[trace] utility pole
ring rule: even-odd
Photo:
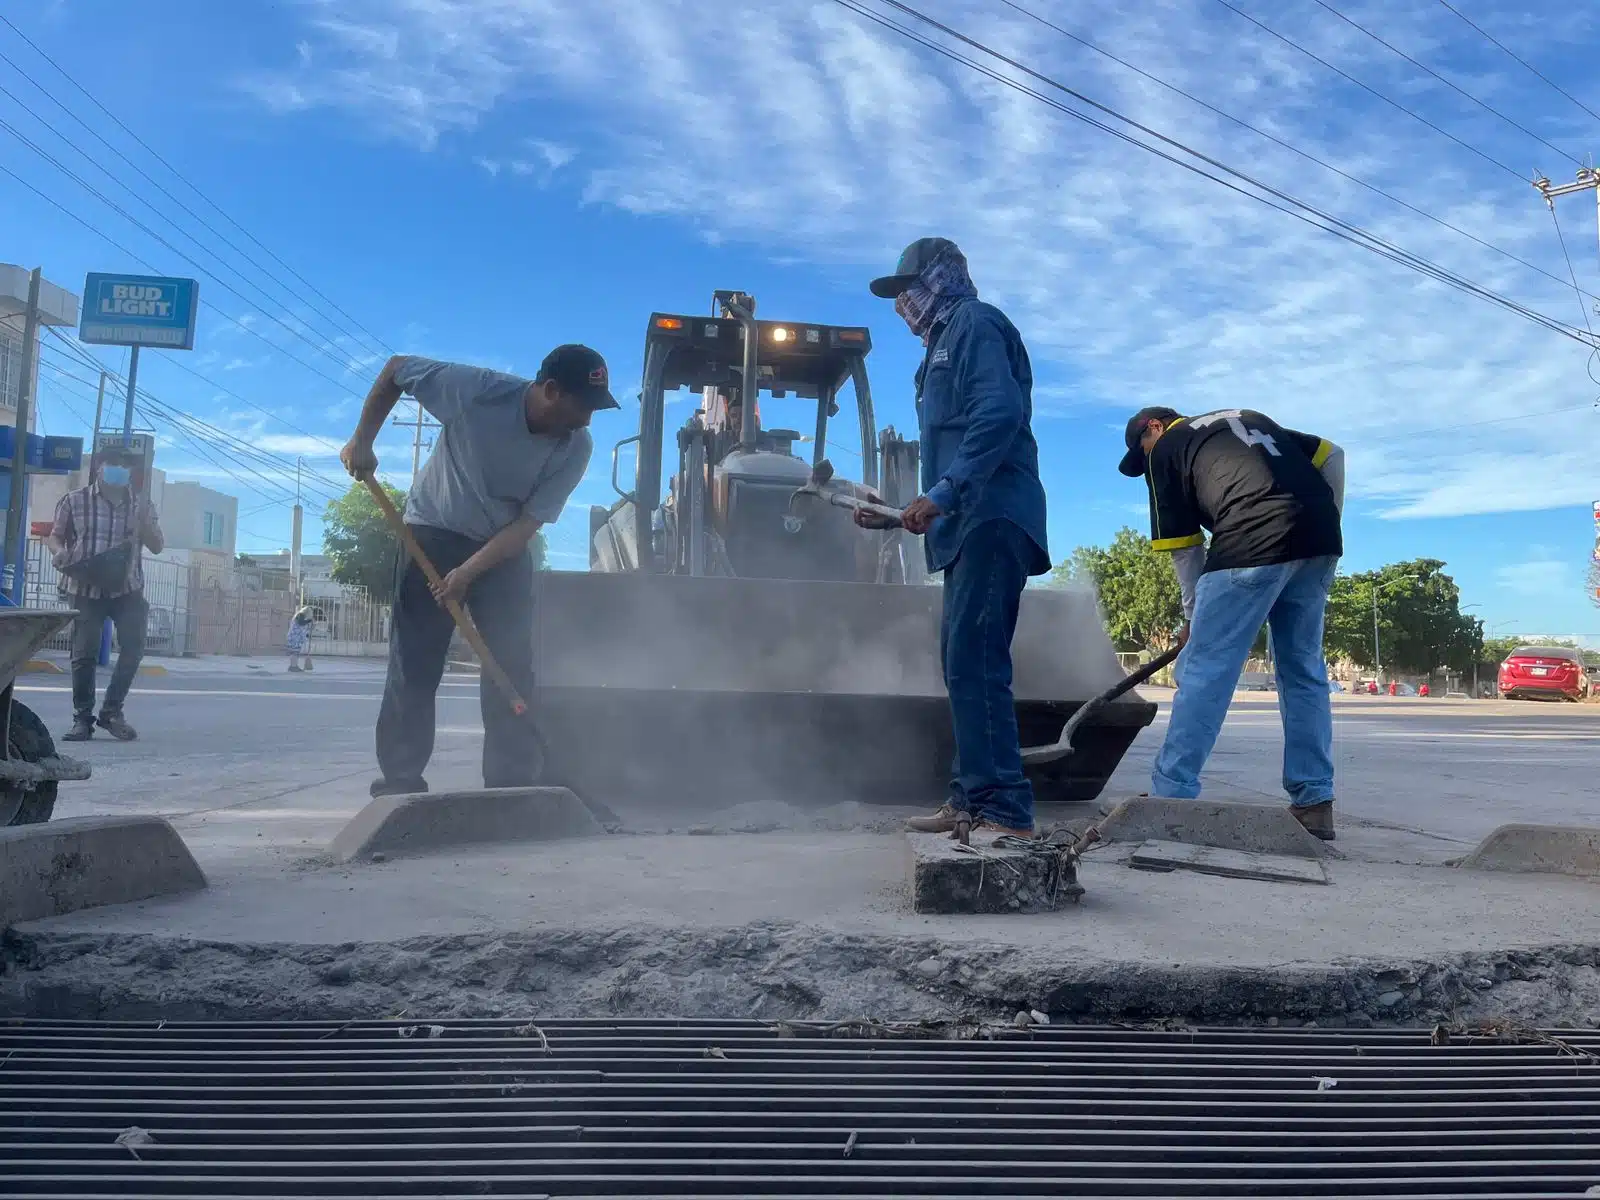
[[[291,581],[297,605],[303,601],[301,575],[303,510],[302,501],[302,484],[303,458],[297,456],[296,499],[292,512],[291,571]]]
[[[90,444],[91,457],[97,444],[98,434],[101,428],[104,404],[105,391],[108,375],[103,369],[100,373],[94,424]]]
[[[1596,196],[1597,228],[1597,240],[1600,240],[1600,170],[1590,167],[1580,167],[1576,174],[1576,182],[1569,184],[1553,186],[1548,178],[1541,177],[1533,181],[1533,186],[1540,191],[1553,213],[1555,199],[1564,196],[1576,194],[1586,191],[1594,191]]]
[[[430,420],[419,401],[415,419],[410,421],[402,421],[395,417],[391,423],[398,427],[409,428],[414,431],[413,448],[412,479],[414,481],[420,469],[420,463],[423,446],[423,432],[439,428],[438,423]],[[433,444],[431,438],[428,443],[430,450]]]
[[[4,591],[11,604],[20,606],[22,576],[25,564],[26,504],[26,452],[30,405],[33,389],[33,364],[39,330],[39,304],[42,276],[41,269],[35,267],[30,276],[18,386],[12,459],[5,527]]]
[[[1379,646],[1379,624],[1377,598],[1378,588],[1377,582],[1375,579],[1372,586],[1372,601],[1374,652],[1374,679],[1381,685],[1381,664]]]

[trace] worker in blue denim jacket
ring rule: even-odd
[[[923,536],[928,570],[944,572],[941,657],[957,747],[947,802],[935,814],[907,822],[917,832],[952,832],[964,826],[997,834],[1031,835],[1034,828],[1032,788],[1024,775],[1012,690],[1011,644],[1026,579],[1048,571],[1045,494],[1039,477],[1037,445],[1030,429],[1032,370],[1020,334],[1002,312],[979,299],[960,249],[946,238],[922,238],[905,249],[894,273],[870,284],[875,296],[894,299],[897,312],[927,348],[915,380],[921,440],[921,494],[901,514],[906,530]],[[869,528],[878,524],[870,514],[859,513],[857,522]]]

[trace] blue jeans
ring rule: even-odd
[[[1214,746],[1252,644],[1264,623],[1270,626],[1284,739],[1283,786],[1294,806],[1309,806],[1334,799],[1331,708],[1323,647],[1325,606],[1338,558],[1327,556],[1266,566],[1220,570],[1203,574],[1197,587],[1190,639],[1178,662],[1178,688],[1173,701],[1169,727],[1152,772],[1152,795],[1186,799],[1200,796],[1200,774]]]
[[[1011,828],[1033,829],[1033,792],[1022,770],[1019,734],[1013,699],[1011,646],[1022,593],[1035,552],[1033,542],[1020,526],[1002,519],[983,523],[968,532],[954,561],[945,569],[941,634],[941,659],[949,698],[956,745],[949,800],[980,819]]]

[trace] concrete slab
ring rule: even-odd
[[[1600,877],[1600,828],[1512,823],[1499,826],[1471,851],[1453,864],[1472,870],[1563,874]]]
[[[175,829],[162,817],[83,817],[49,823],[0,829],[0,929],[20,922],[72,913],[82,909],[161,897],[205,888],[206,878]]]
[[[1328,846],[1305,831],[1284,805],[1225,803],[1202,800],[1182,800],[1142,796],[1126,799],[1115,805],[1097,825],[1105,841],[1141,843],[1156,840],[1231,850],[1309,858],[1332,856]]]
[[[1063,878],[1060,856],[1009,848],[996,848],[994,835],[972,834],[970,846],[963,846],[946,834],[905,834],[913,911],[925,914],[1030,913],[1051,911],[1064,902],[1077,900],[1083,893],[1073,871]]]
[[[463,846],[545,841],[602,834],[604,830],[588,807],[569,789],[536,787],[446,791],[374,799],[337,834],[330,847],[330,854],[339,863],[372,858],[376,853],[389,857],[414,856]]]
[[[1330,881],[1325,868],[1319,860],[1151,840],[1136,847],[1129,859],[1129,865],[1138,869],[1160,871],[1183,869],[1225,877],[1275,882],[1326,884]]]

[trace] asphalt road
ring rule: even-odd
[[[382,685],[382,663],[325,661],[311,677],[284,675],[281,661],[259,664],[225,661],[173,664],[166,678],[141,678],[126,710],[142,737],[125,745],[101,736],[75,750],[95,765],[91,781],[63,784],[57,816],[112,812],[157,813],[181,819],[186,829],[225,815],[235,837],[271,814],[285,820],[347,813],[361,802],[373,772],[372,731]],[[1336,747],[1342,825],[1384,832],[1400,857],[1444,858],[1506,821],[1600,824],[1600,796],[1595,769],[1600,753],[1600,705],[1335,697]],[[1275,701],[1269,694],[1239,694],[1205,777],[1208,797],[1280,798],[1281,739]],[[436,788],[477,786],[481,729],[475,676],[447,676],[439,697],[439,735],[431,780]],[[1163,713],[1140,737],[1108,788],[1107,796],[1148,790],[1148,768],[1165,725],[1166,692],[1150,691]],[[65,676],[29,676],[19,683],[19,694],[58,734],[69,724],[70,702]],[[312,819],[305,841],[325,836],[328,822]]]

